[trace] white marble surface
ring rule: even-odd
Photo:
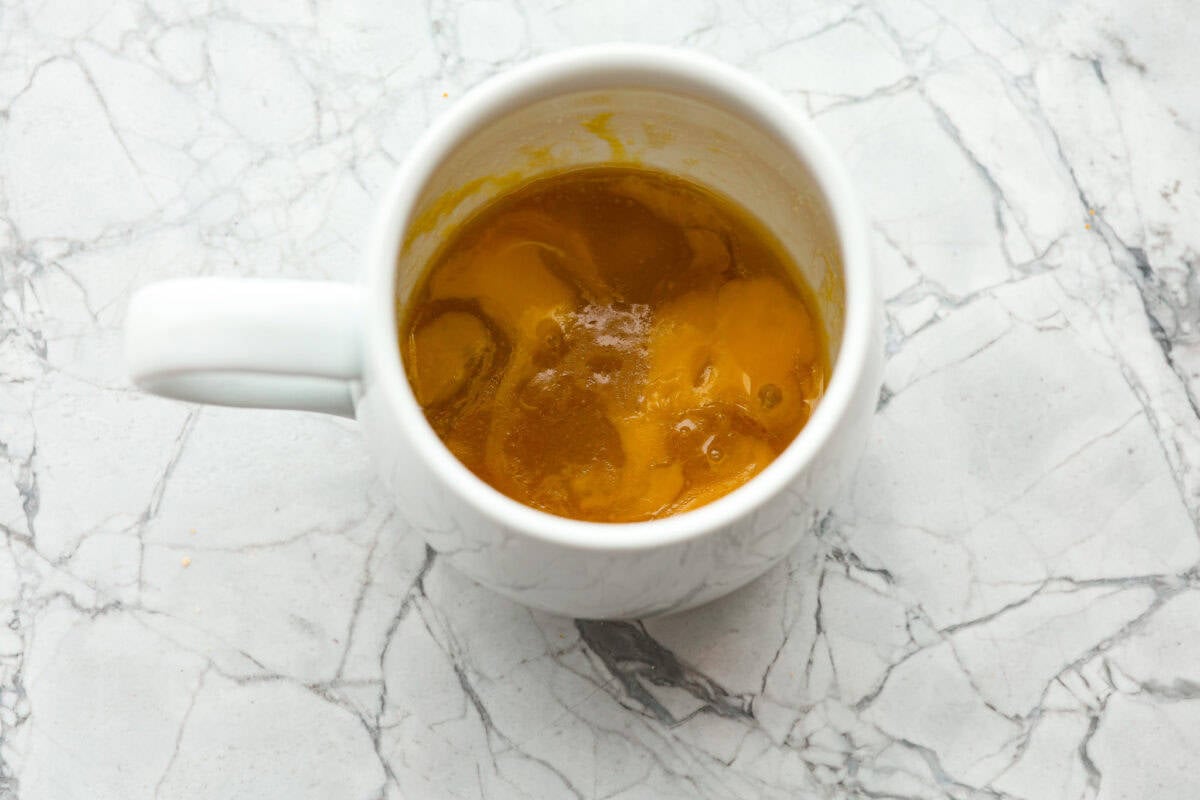
[[[1200,792],[1200,553],[1200,102],[1195,3],[890,1],[794,3],[760,0],[379,2],[375,3],[1,1],[0,15],[0,452],[9,465],[0,492],[0,799],[171,798],[1196,798]],[[415,537],[395,535],[400,521],[373,482],[353,424],[320,416],[191,408],[129,390],[119,358],[121,320],[130,290],[158,278],[195,273],[348,278],[355,270],[372,204],[413,138],[466,88],[506,65],[569,44],[624,38],[699,47],[760,75],[810,111],[849,164],[871,217],[889,319],[887,385],[858,479],[821,535],[748,590],[695,612],[638,625],[581,623],[525,611],[449,572]]]

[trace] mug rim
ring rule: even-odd
[[[398,418],[414,453],[457,498],[509,530],[569,548],[610,551],[644,550],[704,537],[751,513],[788,486],[822,451],[846,417],[868,371],[876,291],[863,220],[852,186],[839,160],[810,120],[775,90],[754,77],[712,57],[693,51],[654,45],[608,44],[567,49],[535,58],[485,80],[429,126],[412,147],[394,177],[375,222],[367,267],[364,381],[376,383],[390,412]],[[563,517],[530,507],[498,491],[474,474],[452,454],[426,420],[404,372],[395,316],[397,257],[425,185],[445,158],[487,122],[523,105],[567,93],[647,86],[697,96],[743,118],[775,139],[806,168],[826,205],[841,254],[845,309],[841,342],[826,391],[802,431],[766,468],[732,492],[692,510],[652,520],[629,522],[596,522]]]

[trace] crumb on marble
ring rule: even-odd
[[[185,568],[189,567],[192,562],[192,560],[189,556],[185,556],[180,559],[181,566]]]
[[[448,98],[448,92],[443,92],[442,95],[443,98]]]

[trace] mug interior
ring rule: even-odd
[[[812,173],[784,145],[762,129],[708,99],[661,89],[615,86],[610,90],[569,92],[513,108],[473,134],[444,156],[421,189],[396,265],[396,299],[402,305],[414,290],[440,244],[473,212],[498,195],[538,177],[577,168],[606,165],[653,168],[695,181],[739,203],[766,226],[787,252],[817,304],[831,365],[836,361],[842,338],[846,310],[843,274],[843,256],[826,201]]]
[[[610,550],[650,548],[699,536],[732,523],[787,487],[829,440],[863,381],[870,347],[874,292],[861,221],[848,183],[827,146],[785,99],[749,76],[707,57],[665,48],[607,44],[546,56],[503,74],[471,92],[424,134],[400,170],[377,225],[368,286],[372,301],[367,339],[368,380],[376,384],[408,433],[415,459],[425,462],[448,490],[509,530],[574,548]],[[490,487],[457,461],[425,420],[402,367],[396,320],[444,238],[487,201],[536,177],[578,167],[617,164],[661,169],[706,185],[744,206],[776,236],[802,274],[818,304],[832,367],[830,382],[811,419],[789,447],[753,479],[717,501],[677,515],[642,522],[604,523],[562,518],[525,506]]]

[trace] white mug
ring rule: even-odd
[[[130,302],[125,350],[132,380],[147,391],[173,398],[217,404],[319,411],[356,417],[404,519],[458,570],[498,592],[530,606],[581,618],[628,618],[678,611],[715,599],[765,572],[820,523],[859,458],[877,400],[882,364],[880,312],[862,219],[841,165],[807,119],[774,90],[721,62],[690,52],[644,46],[606,45],[543,56],[492,79],[465,96],[421,137],[396,175],[375,223],[360,284],[206,278],[174,280],[143,287]],[[779,239],[814,290],[834,365],[828,386],[805,428],[777,459],[745,485],[706,506],[655,521],[615,524],[564,519],[521,504],[487,485],[453,457],[424,418],[401,365],[396,316],[443,236],[487,200],[529,177],[576,166],[617,162],[663,169],[711,187],[751,210]]]

